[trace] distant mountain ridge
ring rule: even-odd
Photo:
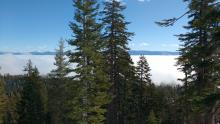
[[[132,50],[128,52],[130,53],[128,54],[133,55],[179,55],[179,52],[164,51],[148,51],[136,50]]]
[[[152,51],[136,50],[130,50],[129,53],[131,55],[179,55],[179,52],[163,51]],[[15,55],[55,55],[55,52],[47,51],[45,52],[0,52],[0,55],[10,54]]]
[[[55,52],[52,52],[49,51],[45,52],[0,52],[0,55],[10,54],[15,55],[55,55]]]

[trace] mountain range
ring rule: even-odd
[[[130,50],[129,53],[131,55],[179,55],[179,52],[163,51],[152,51],[136,50]],[[55,55],[55,52],[47,51],[45,52],[0,52],[0,55],[10,54],[15,55]]]

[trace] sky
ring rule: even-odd
[[[74,13],[74,9],[72,5],[72,0],[0,0],[0,51],[13,52],[47,51],[53,51],[57,46],[58,42],[60,38],[70,39],[73,35],[69,27],[69,22],[73,20]],[[129,43],[129,47],[133,50],[165,51],[177,51],[179,44],[178,38],[174,36],[174,35],[186,32],[182,27],[182,26],[186,25],[186,17],[183,18],[176,23],[173,27],[163,28],[156,25],[154,21],[160,21],[160,20],[179,16],[183,14],[187,11],[187,7],[185,3],[180,0],[121,0],[128,8],[123,12],[125,16],[127,21],[132,22],[128,27],[128,31],[135,33],[135,37],[134,35]],[[104,2],[104,0],[100,0],[100,1]]]

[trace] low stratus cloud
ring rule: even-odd
[[[8,73],[14,75],[24,74],[24,67],[30,58],[31,61],[32,59],[33,64],[37,67],[42,75],[44,75],[50,72],[55,66],[53,65],[54,61],[54,56],[48,55],[14,55],[9,54],[5,55],[0,55],[0,64],[1,68],[0,73],[6,74]]]
[[[29,59],[32,60],[33,64],[36,65],[42,75],[45,75],[55,68],[54,64],[53,66],[54,60],[54,56],[50,55],[14,55],[9,54],[5,55],[0,55],[0,64],[1,68],[0,73],[2,74],[6,74],[8,73],[13,75],[24,74],[23,69]],[[175,58],[178,56],[157,56],[147,55],[146,57],[150,66],[151,69],[152,79],[156,84],[163,83],[181,83],[177,81],[177,78],[179,78],[183,77],[182,73],[178,71],[176,66],[174,66],[176,62]],[[132,60],[133,60],[135,64],[139,59],[139,56],[132,56]]]
[[[176,58],[179,56],[169,55],[146,55],[147,60],[151,69],[152,79],[156,84],[163,83],[167,84],[168,83],[176,83],[180,84],[181,82],[178,81],[178,78],[182,78],[183,76],[183,75],[177,68],[179,67],[175,66],[176,64]],[[137,61],[139,60],[139,56],[132,56],[132,59],[134,62],[136,66]]]

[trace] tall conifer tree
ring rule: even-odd
[[[147,95],[151,95],[150,94],[146,94],[147,92],[149,93],[149,91],[146,91],[151,89],[152,82],[150,76],[151,76],[150,72],[150,68],[146,58],[145,59],[144,55],[141,55],[139,61],[137,63],[136,72],[138,79],[138,89],[139,93],[138,94],[138,103],[139,123],[142,124],[146,123],[146,115],[150,114],[149,113],[147,109],[148,109],[147,104],[146,106],[146,101]]]
[[[6,102],[7,104],[6,100],[7,101],[5,92],[4,87],[4,83],[0,74],[0,124],[4,123],[3,122],[3,118],[6,113]]]
[[[30,59],[25,68],[26,73],[27,72],[21,95],[21,98],[17,105],[17,113],[19,117],[18,118],[17,123],[20,124],[42,124],[45,122],[44,119],[45,114],[44,113],[44,107],[41,94],[40,91],[39,77],[39,73],[36,67],[34,68],[32,65],[32,61],[31,63]]]
[[[74,98],[68,103],[71,103],[72,111],[68,114],[72,119],[76,121],[77,124],[103,124],[105,120],[105,111],[106,113],[105,105],[109,103],[110,99],[108,92],[110,84],[106,73],[104,69],[104,58],[101,52],[102,49],[101,30],[102,25],[98,23],[99,6],[96,0],[74,0],[75,14],[74,21],[70,25],[71,28],[74,34],[74,39],[70,40],[69,44],[74,47],[74,51],[71,52],[69,56],[70,62],[76,64],[76,68],[71,71],[75,73],[74,80],[79,83],[75,83],[77,86],[76,92]]]
[[[184,99],[185,99],[184,105],[185,103],[187,110],[185,113],[187,122],[188,117],[193,115],[188,115],[190,111],[194,110],[195,116],[195,121],[200,120],[202,124],[205,120],[206,121],[210,122],[209,112],[207,111],[207,107],[203,106],[202,104],[208,95],[212,94],[216,86],[216,81],[219,80],[219,75],[218,77],[219,70],[216,70],[217,65],[215,60],[217,56],[213,56],[215,52],[219,49],[219,44],[213,38],[213,31],[215,32],[216,28],[216,24],[219,25],[219,19],[218,22],[216,18],[213,14],[211,17],[210,13],[213,13],[213,10],[216,11],[217,4],[217,0],[184,0],[190,3],[188,5],[189,8],[188,17],[190,20],[185,28],[190,31],[188,33],[179,35],[179,40],[183,41],[182,47],[180,51],[181,56],[178,59],[178,65],[180,65],[182,70],[185,74],[185,79],[181,80],[184,82],[185,95]],[[205,114],[205,119],[199,114],[197,113],[201,113]],[[215,21],[213,22],[213,15]]]
[[[69,81],[67,76],[69,71],[68,69],[69,67],[69,61],[67,61],[64,43],[64,39],[60,39],[58,48],[56,50],[55,61],[54,65],[56,66],[56,69],[52,70],[50,75],[50,79],[48,85],[48,104],[49,112],[51,120],[51,123],[56,124],[60,124],[65,123],[66,119],[67,120],[65,116],[67,107],[65,105],[67,98],[68,95],[67,90],[67,82]]]
[[[142,55],[141,54],[139,61],[137,63],[136,72],[138,77],[142,84],[140,85],[150,85],[148,84],[152,83],[150,76],[151,76],[150,72],[151,70],[148,63],[146,58]]]
[[[183,15],[178,18],[169,19],[161,21],[156,23],[162,26],[171,26],[177,21],[183,17],[183,16],[188,15],[188,25],[183,27],[189,31],[184,34],[179,34],[179,39],[182,43],[180,50],[179,48],[180,54],[177,64],[180,66],[180,70],[185,74],[185,78],[180,80],[184,83],[183,89],[184,89],[183,101],[185,120],[186,123],[204,123],[205,121],[211,123],[213,122],[213,115],[216,115],[212,111],[216,111],[216,103],[219,101],[216,101],[217,96],[215,90],[220,78],[219,75],[219,49],[220,45],[219,43],[219,39],[220,8],[220,4],[218,0],[184,0],[184,2],[187,2],[189,10]],[[194,111],[194,119],[193,121],[192,111]],[[205,117],[201,116],[202,112]]]
[[[112,102],[108,105],[107,122],[107,124],[128,124],[130,119],[131,121],[134,117],[131,113],[132,99],[131,101],[132,89],[131,91],[133,80],[134,82],[134,69],[132,61],[128,52],[129,48],[127,47],[128,43],[129,40],[130,42],[130,37],[134,34],[127,31],[127,26],[129,23],[125,21],[125,17],[122,13],[125,8],[126,8],[120,1],[116,0],[109,0],[105,2],[104,12],[103,10],[103,12],[104,16],[103,21],[105,25],[105,31],[104,38],[106,41],[106,49],[105,54],[107,62],[107,68],[112,86],[110,92],[112,94],[113,98]]]

